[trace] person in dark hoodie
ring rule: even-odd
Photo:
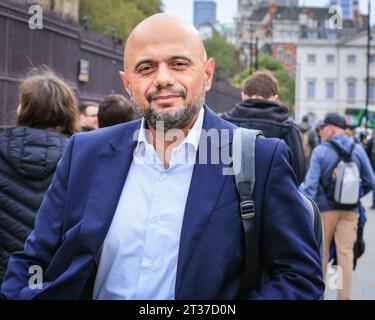
[[[278,138],[285,141],[289,149],[289,160],[296,175],[299,184],[303,181],[306,168],[303,148],[300,133],[297,124],[290,118],[288,109],[279,101],[279,88],[277,79],[269,71],[257,71],[246,80],[243,88],[242,97],[242,101],[238,103],[229,111],[223,114],[222,118],[240,127],[261,130],[266,137],[273,138]]]
[[[332,181],[335,171],[334,171],[340,159],[332,143],[341,149],[343,153],[349,154],[352,149],[351,158],[358,168],[361,181],[361,188],[362,192],[360,196],[366,195],[375,186],[375,179],[370,162],[363,147],[355,143],[352,138],[348,137],[345,133],[346,122],[345,118],[337,113],[328,113],[325,117],[324,121],[320,124],[320,136],[325,141],[313,149],[309,168],[303,185],[300,187],[300,191],[314,200],[320,209],[323,223],[325,244],[323,270],[325,276],[326,274],[329,257],[329,253],[332,241],[334,238],[336,248],[337,262],[342,271],[341,288],[338,289],[337,299],[342,300],[350,299],[350,293],[352,285],[353,259],[354,259],[353,248],[357,237],[358,215],[359,207],[348,210],[339,209],[329,198],[327,187]]]
[[[0,286],[5,274],[9,258],[12,253],[23,249],[24,241],[33,229],[36,213],[50,184],[58,162],[62,154],[69,137],[80,130],[78,109],[72,89],[60,78],[50,70],[45,68],[31,70],[20,86],[19,106],[17,112],[17,126],[6,130],[0,134]]]

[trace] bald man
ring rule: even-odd
[[[196,29],[177,18],[166,14],[157,14],[141,22],[132,32],[127,41],[124,56],[124,71],[119,73],[123,83],[142,119],[88,133],[81,133],[72,137],[38,213],[34,231],[27,240],[24,250],[12,256],[1,292],[9,299],[303,299],[317,299],[322,296],[324,288],[319,252],[307,211],[298,193],[295,178],[288,163],[286,146],[281,140],[258,138],[256,145],[256,181],[253,195],[257,209],[258,238],[261,249],[259,260],[268,280],[262,282],[260,273],[255,284],[247,287],[243,280],[245,256],[244,236],[239,209],[239,200],[233,175],[227,175],[228,159],[222,155],[230,152],[235,126],[219,118],[204,103],[206,91],[210,89],[215,63],[213,59],[207,57],[203,44]]]

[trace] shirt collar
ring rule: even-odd
[[[198,149],[202,127],[203,127],[204,113],[204,107],[202,106],[199,112],[198,118],[196,120],[192,128],[190,129],[189,130],[187,135],[181,144],[181,145],[185,144],[192,145],[196,152]],[[151,145],[148,140],[145,128],[145,120],[146,119],[142,118],[139,132],[137,145],[135,150],[137,151],[140,146]]]

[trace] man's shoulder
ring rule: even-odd
[[[275,155],[276,151],[276,149],[279,149],[279,152],[285,152],[286,155],[287,153],[287,148],[286,144],[283,140],[276,138],[267,138],[263,136],[259,136],[257,139],[256,144],[256,159],[257,163],[271,163]]]
[[[257,142],[256,147],[260,149],[261,150],[274,150],[277,146],[280,143],[285,144],[285,143],[282,139],[276,138],[271,138],[265,137],[262,135],[257,138]]]
[[[324,162],[331,162],[332,157],[335,157],[335,153],[336,154],[334,150],[328,142],[324,141],[323,142],[318,144],[312,151],[312,154],[317,158],[322,158],[320,159]],[[329,156],[327,158],[327,151]]]
[[[331,148],[329,144],[326,142],[324,141],[320,143],[313,149],[313,151],[317,151],[322,152],[320,151],[326,150]]]
[[[257,138],[255,151],[255,166],[257,179],[258,179],[264,183],[269,176],[275,174],[274,169],[286,166],[289,161],[287,160],[289,159],[288,148],[286,144],[283,140],[276,138],[266,138],[262,136]]]

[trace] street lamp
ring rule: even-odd
[[[86,14],[83,18],[83,27],[85,31],[88,31],[89,25],[89,18]]]
[[[253,39],[255,29],[254,25],[250,23],[250,55],[249,73],[250,74],[252,74],[253,70],[253,45],[254,37]]]
[[[259,38],[257,36],[255,39],[255,70],[257,71],[259,67],[259,59],[258,46],[258,42]]]
[[[249,43],[245,41],[246,42],[242,42],[240,49],[242,60],[241,58],[244,68],[247,68],[247,64],[251,62],[249,61],[250,49],[250,45]]]

